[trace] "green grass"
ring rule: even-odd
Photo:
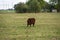
[[[41,13],[31,14],[33,13],[27,14],[29,13],[23,14],[17,14],[13,13],[15,14],[0,14],[0,40],[60,40],[60,14],[58,13]],[[36,23],[34,27],[33,26],[31,27],[27,27],[26,22],[29,17],[33,17],[36,18]]]

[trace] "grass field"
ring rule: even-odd
[[[27,14],[0,14],[0,40],[60,40],[60,14],[58,13],[38,13],[34,14],[30,13],[31,14],[25,13]],[[36,23],[34,27],[33,26],[31,27],[27,27],[26,22],[29,17],[34,17],[36,19]]]

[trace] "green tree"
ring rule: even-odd
[[[37,0],[34,0],[30,1],[32,0],[28,1],[29,11],[32,12],[36,12],[34,13],[39,12],[40,12],[40,7],[41,9],[40,4]]]
[[[54,4],[56,9],[57,9],[57,12],[60,12],[60,0],[49,0],[51,1],[49,2]]]
[[[41,8],[43,8],[46,4],[47,3],[43,0],[38,0],[38,1],[40,4]]]
[[[40,12],[40,10],[44,7],[44,3],[45,4],[43,0],[28,0],[25,4],[23,3],[19,3],[15,5],[14,6],[15,11],[19,13],[22,13],[25,12],[23,13],[27,12],[31,12],[35,13]]]
[[[17,3],[19,4],[14,5],[14,8],[17,13],[26,13],[28,9],[28,6],[26,4],[22,3]]]
[[[34,13],[39,12],[40,12],[40,11],[42,8],[44,4],[44,1],[42,0],[30,0],[26,3],[29,7],[29,11],[32,12],[36,12]]]
[[[52,8],[51,7],[52,5],[46,2],[44,7],[45,11],[52,12]]]

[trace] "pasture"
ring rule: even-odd
[[[37,14],[33,13],[35,14],[30,13],[30,14],[27,13],[25,14],[26,13],[22,14],[24,13],[20,14],[12,13],[14,14],[10,13],[12,14],[8,13],[10,14],[7,13],[5,14],[0,14],[0,40],[60,40],[60,14],[58,13],[35,13]],[[29,27],[31,26],[27,27],[27,23],[26,22],[28,18],[29,18],[32,17],[36,18],[36,23],[34,27],[32,26],[33,27]]]

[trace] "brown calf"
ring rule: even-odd
[[[30,25],[30,26],[33,25],[34,27],[35,22],[35,18],[28,18],[27,22],[27,26]]]

